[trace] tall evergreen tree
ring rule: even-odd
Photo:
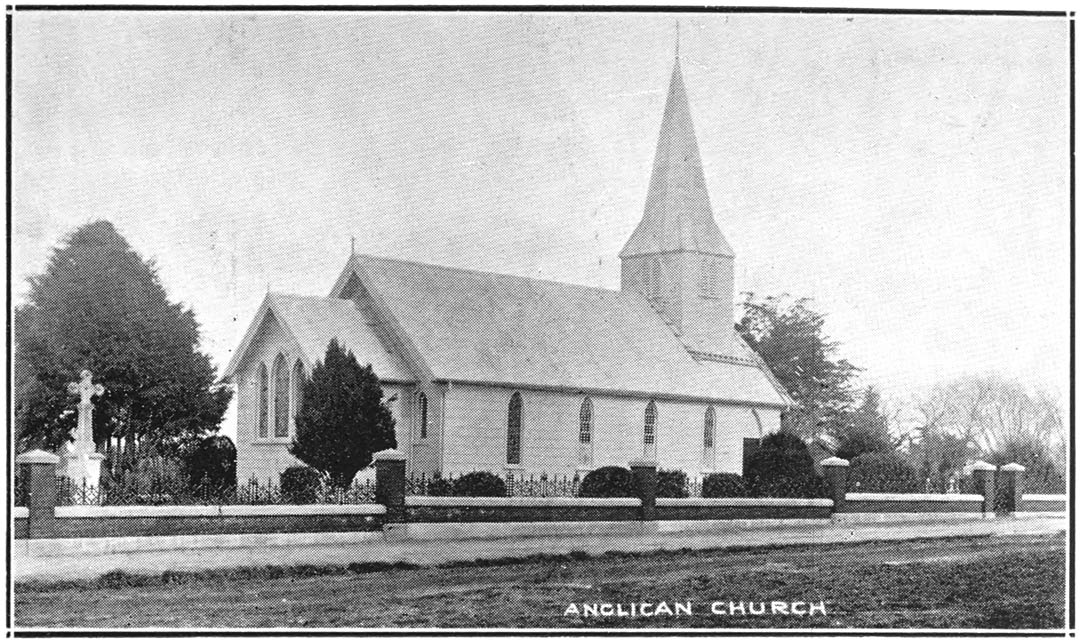
[[[841,423],[837,430],[838,447],[837,456],[849,460],[865,453],[890,453],[895,451],[900,443],[890,435],[887,418],[882,409],[881,396],[875,387],[867,387],[864,392],[863,400],[855,410],[841,415]]]
[[[805,438],[814,437],[824,433],[836,433],[842,422],[841,415],[854,404],[851,380],[858,370],[846,360],[836,357],[838,344],[827,337],[823,330],[824,316],[809,307],[809,300],[772,297],[757,298],[752,294],[746,294],[742,307],[743,315],[736,328],[743,338],[763,359],[771,371],[797,405],[784,415],[783,428]]]
[[[290,448],[291,453],[306,464],[328,475],[332,484],[342,487],[348,486],[358,471],[370,465],[375,452],[395,447],[394,420],[383,400],[383,392],[371,365],[361,367],[352,352],[346,353],[335,338],[329,343],[324,361],[316,363],[309,378],[303,385],[301,409],[296,418],[296,435]]]
[[[128,244],[110,222],[98,220],[78,228],[53,253],[44,273],[29,278],[30,290],[25,303],[14,310],[15,370],[15,419],[20,449],[32,445],[55,449],[71,438],[78,419],[74,411],[77,398],[67,392],[67,383],[76,380],[82,368],[92,370],[96,382],[104,384],[107,393],[94,399],[94,441],[101,445],[113,437],[123,437],[129,450],[142,443],[166,453],[218,429],[231,397],[231,390],[215,385],[216,372],[208,356],[199,351],[199,329],[193,311],[169,300],[152,262],[144,261]]]

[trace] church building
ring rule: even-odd
[[[237,474],[241,483],[253,477],[276,482],[282,470],[299,462],[287,452],[295,431],[298,385],[335,339],[379,376],[396,424],[396,439],[412,473],[452,475],[483,470],[506,476],[538,474],[569,475],[645,457],[695,477],[711,472],[742,472],[744,443],[779,429],[781,411],[792,402],[762,361],[734,331],[734,253],[714,220],[678,56],[671,77],[643,217],[621,252],[621,288],[617,291],[352,253],[327,297],[268,293],[224,374],[238,387]]]

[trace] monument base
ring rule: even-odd
[[[80,486],[98,487],[100,481],[101,466],[105,456],[96,452],[69,452],[64,454],[59,470],[60,474],[67,477]]]

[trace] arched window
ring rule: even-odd
[[[274,437],[288,437],[289,427],[289,410],[290,376],[284,355],[279,354],[274,363],[273,371],[274,383]]]
[[[303,399],[303,385],[306,379],[303,363],[299,359],[294,363],[292,382],[292,413],[291,418],[293,422],[293,433],[295,433],[295,418],[301,411]]]
[[[514,465],[521,465],[521,459],[522,406],[522,398],[519,392],[515,392],[511,397],[508,408],[507,439],[507,464]]]
[[[418,422],[420,439],[427,438],[428,430],[428,400],[426,394],[422,392],[417,395]]]
[[[592,440],[592,426],[593,406],[590,398],[586,397],[582,403],[580,410],[580,424],[579,441],[583,444],[590,444]]]
[[[258,424],[258,437],[265,439],[268,435],[269,394],[269,384],[268,373],[266,365],[261,362],[259,370],[259,379]]]
[[[654,401],[650,401],[647,405],[645,412],[644,430],[643,435],[644,454],[648,457],[653,457],[656,453],[656,437],[657,409]]]
[[[715,444],[715,425],[716,421],[714,408],[711,406],[706,409],[704,423],[704,448],[709,449],[713,448]]]

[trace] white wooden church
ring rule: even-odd
[[[540,474],[568,475],[644,457],[695,476],[714,471],[741,472],[744,441],[779,429],[780,413],[791,402],[756,354],[734,333],[734,253],[714,220],[678,57],[671,78],[643,217],[621,252],[621,289],[616,291],[353,253],[327,297],[268,293],[224,374],[238,386],[238,479],[276,480],[282,469],[298,463],[287,451],[295,431],[293,415],[298,403],[298,382],[321,360],[331,339],[336,338],[364,364],[369,362],[381,381],[395,419],[398,448],[407,454],[410,472],[456,474],[484,469],[502,475]]]

